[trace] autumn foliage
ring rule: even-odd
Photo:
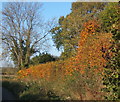
[[[74,70],[80,71],[82,75],[83,73],[84,75],[85,70],[87,67],[92,68],[94,68],[95,73],[96,72],[100,72],[100,71],[102,72],[104,66],[105,68],[107,61],[108,57],[109,58],[114,54],[110,52],[109,52],[111,48],[112,44],[112,34],[99,33],[99,29],[100,27],[98,23],[96,22],[98,21],[88,21],[88,22],[84,24],[84,26],[85,28],[81,31],[80,36],[80,40],[78,45],[79,45],[78,49],[78,53],[76,57],[71,58],[69,64],[68,64],[66,72],[69,73],[67,72],[72,72]]]
[[[94,97],[89,99],[92,99],[96,97],[96,99],[100,99],[100,97],[98,97],[94,94],[92,93],[97,93],[98,94],[96,91],[98,88],[99,84],[101,80],[101,77],[99,77],[99,73],[100,74],[104,74],[103,72],[103,68],[105,67],[108,60],[109,59],[111,58],[113,54],[110,50],[112,47],[113,40],[112,39],[112,34],[111,34],[100,32],[100,27],[99,23],[95,20],[90,20],[84,24],[84,28],[83,29],[80,33],[80,39],[78,43],[77,55],[74,57],[72,57],[63,61],[59,61],[51,62],[45,64],[35,65],[37,66],[32,66],[28,69],[21,70],[18,72],[19,76],[18,74],[19,79],[23,79],[29,77],[30,77],[37,80],[41,78],[45,78],[47,80],[51,80],[49,81],[56,80],[57,76],[61,77],[61,79],[65,80],[66,76],[72,76],[74,77],[75,72],[79,73],[79,75],[82,75],[81,79],[75,79],[73,80],[78,80],[79,84],[77,85],[83,84],[83,86],[82,88],[85,88],[87,91],[85,91],[87,96],[89,94],[91,93],[88,93],[88,89],[93,95]],[[79,92],[80,99],[86,99],[86,97],[83,97],[81,92]],[[93,84],[92,81],[95,79],[96,79]],[[88,82],[88,81],[91,81],[90,85]],[[94,91],[92,88],[89,87],[94,87]],[[96,77],[97,75],[98,77]],[[86,83],[84,84],[82,83]],[[80,85],[79,87],[81,87]],[[94,85],[91,85],[92,84]]]

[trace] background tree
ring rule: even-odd
[[[59,26],[56,27],[51,30],[51,31],[53,34],[53,39],[55,43],[57,48],[60,49],[64,49],[64,51],[61,56],[63,58],[67,58],[73,56],[75,56],[77,51],[78,50],[76,50],[78,46],[79,34],[81,31],[83,27],[83,23],[91,19],[98,17],[99,13],[100,12],[105,8],[103,7],[107,4],[105,3],[91,3],[85,2],[87,3],[83,2],[74,2],[73,4],[72,2],[72,7],[71,11],[72,10],[70,14],[69,14],[65,17],[60,17],[59,22]]]
[[[41,13],[41,9],[42,5],[41,3],[28,3],[14,2],[12,3],[5,3],[5,5],[3,5],[2,16],[3,20],[2,21],[2,36],[4,52],[4,54],[6,50],[6,54],[10,54],[12,59],[14,62],[20,69],[24,67],[28,67],[30,63],[30,59],[32,55],[40,51],[42,49],[40,49],[43,45],[47,38],[46,38],[49,32],[48,28],[53,26],[49,24],[46,25],[49,26],[45,28],[45,24],[42,19]]]

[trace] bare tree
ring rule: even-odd
[[[14,2],[12,3],[8,3],[4,5],[2,12],[2,35],[3,45],[4,51],[7,51],[6,55],[7,54],[11,55],[12,60],[13,60],[20,69],[24,67],[28,67],[30,62],[30,57],[37,52],[41,50],[40,48],[46,40],[46,38],[49,33],[49,27],[53,27],[48,25],[46,26],[49,26],[47,30],[44,25],[45,25],[42,19],[41,12],[41,8],[42,4],[40,3],[28,3],[18,2]]]

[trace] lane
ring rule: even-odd
[[[16,100],[15,96],[8,90],[6,88],[2,87],[0,87],[1,90],[2,88],[2,98],[3,102],[5,100]]]

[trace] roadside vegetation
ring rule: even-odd
[[[119,3],[97,3],[73,2],[72,5],[71,13],[64,17],[60,17],[59,21],[59,25],[51,29],[53,40],[59,50],[61,47],[64,48],[64,51],[59,58],[55,58],[49,54],[45,54],[34,57],[29,61],[30,63],[27,62],[27,67],[22,67],[20,63],[21,70],[15,72],[16,77],[10,79],[10,78],[6,79],[6,77],[2,82],[4,87],[6,87],[10,90],[21,100],[119,100],[118,94],[119,88],[119,82],[118,78],[120,65],[120,33],[118,29],[119,23],[118,24],[119,19],[118,15],[119,11]]]

